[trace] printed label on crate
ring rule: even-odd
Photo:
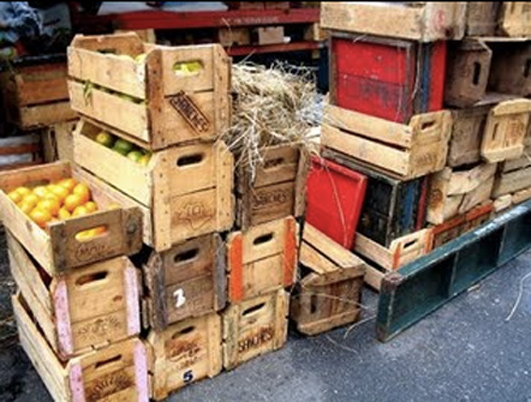
[[[124,390],[133,387],[135,384],[134,380],[128,373],[121,371],[117,371],[105,376],[97,378],[86,385],[86,392],[87,400],[92,401],[100,400]]]
[[[204,114],[184,91],[181,91],[174,96],[170,97],[169,102],[182,116],[186,121],[196,132],[203,133],[210,131],[210,122]]]
[[[75,254],[77,261],[82,262],[88,261],[92,261],[96,258],[101,258],[108,255],[113,250],[104,243],[100,242],[88,241],[80,244],[76,250]]]
[[[178,212],[177,218],[179,222],[185,222],[194,230],[198,230],[212,219],[213,219],[215,214],[214,211],[202,202],[194,200],[195,201],[190,201],[183,205],[181,209]]]
[[[190,367],[199,361],[203,353],[203,349],[198,344],[199,339],[187,340],[179,340],[178,338],[170,340],[166,344],[166,355],[168,360],[172,362],[172,369],[177,370],[186,369],[184,368]]]
[[[250,350],[261,346],[269,342],[273,339],[274,335],[274,329],[270,327],[262,327],[259,331],[251,333],[238,341],[238,352],[243,353]]]
[[[96,342],[100,341],[107,335],[112,332],[117,330],[121,330],[123,326],[122,322],[114,316],[107,316],[109,317],[99,318],[92,322],[79,326],[74,329],[74,335],[84,340],[91,342]]]
[[[292,189],[278,189],[271,191],[262,191],[258,193],[253,194],[253,202],[252,209],[258,209],[264,207],[268,205],[277,205],[284,204],[290,201],[292,196]]]

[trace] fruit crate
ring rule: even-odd
[[[496,33],[498,22],[498,16],[501,10],[502,2],[467,2],[466,19],[466,36],[478,37],[479,36],[494,36]]]
[[[289,216],[301,217],[304,212],[304,196],[307,162],[307,157],[305,151],[292,145],[278,145],[265,148],[263,152],[263,160],[256,168],[254,180],[251,179],[250,167],[243,163],[236,168],[237,226],[245,231],[252,226]]]
[[[68,49],[69,92],[73,109],[81,114],[101,123],[121,136],[145,148],[158,150],[177,144],[194,140],[215,140],[230,124],[230,100],[229,96],[231,61],[219,44],[172,47],[143,43],[134,32],[113,35],[93,36],[76,35]]]
[[[136,337],[131,339],[115,343],[105,348],[89,352],[81,356],[75,357],[66,362],[61,362],[50,347],[27,308],[27,303],[19,292],[12,299],[19,335],[20,343],[53,399],[57,401],[73,402],[82,401],[132,401],[149,402],[148,366],[146,349],[142,341]]]
[[[0,75],[3,101],[7,120],[23,130],[29,130],[75,119],[77,114],[71,109],[69,99],[67,84],[67,72],[66,61],[63,56],[51,55],[53,56],[45,56],[21,58],[10,62],[10,67],[5,69]]]
[[[323,28],[333,30],[368,34],[386,37],[393,37],[409,39],[422,42],[429,42],[448,39],[459,40],[463,38],[465,30],[466,14],[466,2],[402,2],[398,3],[386,2],[322,2],[320,21]]]
[[[59,160],[73,162],[73,132],[77,124],[77,120],[67,121],[69,122],[58,123],[45,128],[42,135],[44,159],[48,163],[54,162]]]
[[[40,133],[36,132],[12,137],[0,138],[0,171],[5,170],[9,170],[21,168],[27,166],[36,165],[42,163],[42,150]]]
[[[80,169],[73,167],[67,162],[57,162],[0,173],[0,206],[3,224],[43,268],[51,276],[66,272],[67,270],[117,256],[134,254],[140,250],[142,243],[142,216],[137,207],[122,207],[120,201],[111,197],[103,190],[104,184],[96,178]],[[74,217],[67,220],[47,223],[47,228],[43,229],[30,219],[6,194],[21,186],[41,185],[71,177],[89,186],[94,200],[103,209],[89,215]],[[91,238],[76,238],[77,235],[99,227],[105,227],[105,233]]]
[[[234,219],[234,197],[233,193],[234,159],[226,145],[220,141],[177,146],[153,153],[148,163],[144,165],[106,147],[95,140],[101,128],[81,119],[74,134],[74,159],[78,164],[125,194],[142,212],[145,218],[144,243],[160,252],[167,250],[187,239],[214,232],[229,230],[232,226]]]
[[[330,104],[346,109],[394,122],[406,124],[416,114],[438,111],[443,107],[446,54],[446,41],[424,44],[416,42],[335,32],[331,32],[330,52]],[[390,64],[395,68],[389,68]]]
[[[153,250],[147,252],[147,260],[141,263],[144,276],[145,291],[144,296],[147,313],[144,318],[149,326],[159,333],[170,325],[182,320],[221,310],[225,307],[226,301],[225,247],[219,234],[211,234],[191,239],[164,252],[158,253]]]
[[[528,38],[531,37],[531,8],[527,2],[504,2],[502,6],[501,15],[501,24],[500,22],[501,29],[505,34],[511,37],[524,37]]]
[[[497,164],[481,163],[471,167],[466,167],[458,169],[454,169],[447,167],[440,172],[433,174],[429,179],[428,204],[427,209],[426,220],[430,223],[436,225],[440,224],[458,215],[463,214],[476,206],[481,204],[489,200],[493,189]]]
[[[18,288],[27,302],[36,322],[42,330],[46,339],[59,358],[64,361],[72,357],[89,352],[94,349],[100,349],[110,344],[140,334],[139,294],[138,273],[126,257],[118,257],[86,266],[57,277],[50,277],[31,257],[16,239],[6,231],[11,272]]]
[[[289,217],[255,226],[244,232],[235,232],[228,235],[227,244],[228,298],[231,303],[236,303],[283,288],[289,287],[294,283],[297,263],[297,243],[296,222],[293,217]]]
[[[432,112],[413,116],[409,124],[400,124],[349,110],[330,105],[325,105],[321,139],[321,145],[349,156],[373,169],[387,174],[402,180],[412,179],[442,170],[446,163],[448,143],[451,132],[451,115],[449,111]]]
[[[222,313],[223,339],[223,365],[225,369],[229,370],[255,357],[281,348],[287,340],[289,294],[282,289],[272,293],[231,305]]]
[[[151,331],[147,338],[147,342],[150,359],[151,398],[157,401],[163,400],[171,393],[192,383],[205,378],[211,378],[220,373],[222,369],[222,351],[221,318],[218,314],[215,313],[184,320],[170,326],[162,332]]]
[[[301,278],[291,296],[291,303],[290,318],[294,321],[299,332],[308,335],[315,335],[357,321],[361,313],[361,291],[367,264],[337,243],[307,223],[304,227],[303,241],[301,246],[300,255]]]

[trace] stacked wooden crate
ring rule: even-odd
[[[136,35],[127,33],[97,37],[76,36],[69,49],[69,87],[72,106],[82,117],[74,134],[74,161],[107,183],[108,190],[113,191],[125,204],[134,206],[142,212],[144,224],[143,238],[144,249],[132,259],[143,272],[143,322],[147,332],[146,343],[148,349],[151,398],[158,400],[163,399],[171,392],[192,382],[218,374],[222,368],[222,340],[220,311],[225,307],[225,258],[220,233],[231,229],[234,221],[233,156],[218,138],[230,122],[229,86],[231,62],[219,45],[167,47],[143,43]],[[117,151],[116,144],[126,142],[129,158]],[[140,153],[135,159],[130,156],[132,146]],[[99,142],[102,136],[108,140],[107,146]],[[141,154],[145,158],[143,163],[137,159]]]

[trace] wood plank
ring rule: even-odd
[[[22,107],[20,110],[20,114],[18,118],[15,122],[24,130],[51,125],[72,120],[76,118],[77,114],[71,107],[70,102],[66,101],[55,102],[55,103],[36,105],[37,106]]]
[[[499,178],[495,181],[493,192],[493,197],[498,197],[505,194],[512,193],[522,190],[531,186],[531,167],[504,174]]]
[[[520,191],[518,191],[512,195],[512,203],[516,205],[517,204],[521,203],[529,199],[531,199],[531,187],[528,188]]]
[[[300,249],[300,253],[299,260],[301,264],[312,269],[315,272],[321,275],[339,270],[340,268],[327,258],[315,249],[306,243],[304,241]]]

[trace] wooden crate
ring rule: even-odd
[[[498,17],[502,4],[501,2],[467,2],[466,21],[466,36],[495,36],[498,24]]]
[[[119,199],[113,198],[103,189],[103,183],[91,175],[81,170],[70,166],[69,162],[57,162],[0,173],[0,208],[4,225],[46,271],[51,276],[66,272],[67,270],[117,256],[134,254],[140,250],[142,242],[142,219],[139,209],[128,206],[119,208],[106,209],[110,204],[122,204]],[[92,214],[73,218],[48,224],[47,230],[43,230],[35,223],[7,197],[7,193],[20,186],[29,186],[47,183],[70,177],[88,185],[91,190],[92,197],[102,210]],[[104,235],[85,240],[75,240],[76,233],[105,225],[106,231]]]
[[[158,253],[152,250],[146,262],[142,264],[146,289],[145,295],[145,301],[147,305],[147,323],[157,332],[163,331],[169,325],[191,317],[195,317],[224,309],[226,301],[226,292],[225,259],[224,246],[218,234],[212,234],[191,239],[164,252]]]
[[[65,363],[61,362],[54,353],[33,320],[31,314],[27,309],[27,304],[20,293],[12,298],[13,306],[18,328],[20,343],[46,387],[52,397],[56,401],[107,401],[111,402],[126,401],[148,402],[148,379],[146,350],[142,342],[137,337],[113,344],[103,349],[95,350],[81,356],[73,358]]]
[[[471,106],[485,97],[488,82],[492,56],[492,50],[483,42],[479,40],[468,39],[460,42],[451,42],[448,46],[448,54],[446,70],[444,101],[446,104],[457,107],[464,107]]]
[[[481,158],[480,151],[483,135],[488,114],[490,107],[489,105],[485,105],[468,108],[452,110],[452,129],[447,160],[447,165],[451,168],[479,162]]]
[[[497,164],[481,163],[471,168],[455,169],[447,167],[440,172],[433,174],[429,180],[428,203],[426,219],[430,223],[436,225],[440,224],[458,215],[464,214],[466,212],[490,199],[494,183]]]
[[[286,287],[291,286],[294,282],[296,272],[297,256],[297,242],[296,221],[292,216],[282,219],[255,226],[244,232],[235,232],[228,235],[227,244],[228,297],[230,302],[236,303]]]
[[[531,37],[531,8],[528,2],[503,2],[501,14],[501,30],[507,35],[513,37]]]
[[[425,221],[427,199],[428,181],[427,177],[423,177],[406,181],[399,180],[357,163],[337,152],[325,149],[322,154],[325,158],[332,160],[366,176],[367,180],[367,187],[361,211],[361,216],[357,228],[357,232],[386,247],[390,247],[394,240],[412,232],[417,231],[424,227]]]
[[[118,35],[88,36],[76,35],[68,50],[69,91],[73,110],[102,123],[119,135],[143,147],[157,150],[176,144],[194,140],[213,140],[230,125],[230,105],[229,96],[231,63],[220,44],[173,47],[144,44],[133,32]],[[200,70],[193,73],[179,74],[185,64],[191,62],[201,65]],[[145,63],[119,56],[127,55],[135,57],[146,53]]]
[[[225,311],[222,316],[223,334],[223,365],[225,369],[229,370],[248,360],[268,352],[281,348],[287,340],[287,318],[289,310],[289,294],[282,289],[272,293],[231,305]]]
[[[233,194],[234,160],[226,145],[221,141],[171,147],[153,154],[148,165],[144,166],[98,143],[94,139],[100,128],[81,119],[74,134],[74,158],[78,164],[124,193],[134,201],[151,222],[144,231],[144,242],[158,251],[164,251],[187,239],[214,232],[228,230],[232,227],[234,219],[234,198]]]
[[[531,187],[531,164],[528,160],[526,166],[522,168],[506,172],[500,172],[496,178],[493,188],[492,195],[495,199],[506,194],[512,194]]]
[[[364,262],[349,251],[307,223],[304,227],[303,239],[300,252],[301,278],[294,293],[292,293],[291,302],[290,318],[295,322],[298,330],[307,335],[314,335],[357,321],[361,313],[361,293],[366,267]]]
[[[491,219],[493,210],[493,203],[490,201],[483,205],[479,206],[464,214],[460,215],[430,229],[429,252],[455,239],[465,233],[478,227]]]
[[[321,8],[320,21],[323,28],[341,31],[363,33],[380,36],[404,38],[424,42],[430,42],[443,39],[451,39],[458,40],[464,37],[466,17],[466,2],[427,2],[403,3],[339,2],[321,2]]]
[[[58,123],[50,126],[45,129],[43,133],[43,148],[45,161],[49,163],[59,160],[73,162],[73,132],[76,126],[77,120],[73,120],[68,122]]]
[[[11,67],[0,75],[5,114],[5,118],[23,130],[38,128],[74,119],[77,115],[70,107],[67,85],[67,77],[66,64],[64,58],[47,56],[28,59],[23,59],[11,63]]]
[[[354,251],[371,262],[376,264],[385,271],[394,271],[428,253],[429,249],[430,232],[429,229],[423,229],[416,232],[401,237],[394,240],[389,247],[385,247],[359,233],[357,235],[354,247]]]
[[[494,92],[516,95],[529,98],[531,95],[531,77],[529,74],[531,54],[531,43],[528,39],[515,41],[513,38],[494,41],[488,43],[493,53],[488,85],[490,90]]]
[[[481,154],[483,158],[490,163],[499,162],[508,159],[515,159],[522,155],[524,147],[524,139],[527,131],[530,118],[531,108],[531,100],[527,99],[515,99],[502,102],[490,109],[481,146]]]
[[[404,180],[420,177],[443,169],[446,162],[448,143],[451,131],[451,115],[449,111],[433,112],[414,116],[407,125],[392,122],[330,105],[325,105],[321,139],[322,145],[352,157],[357,160],[370,166],[374,169]]]
[[[251,30],[251,40],[253,44],[256,44],[261,46],[266,45],[280,44],[284,43],[284,26],[265,26],[263,27],[258,27]]]
[[[238,46],[247,46],[251,44],[250,32],[249,28],[245,27],[232,27],[228,28],[220,28],[218,31],[218,40],[221,45],[225,47]]]
[[[302,149],[288,145],[271,146],[264,151],[263,160],[256,168],[254,179],[252,179],[249,165],[240,164],[236,170],[236,197],[237,201],[236,222],[239,228],[246,230],[253,226],[292,215],[298,217],[303,215],[305,199],[304,195],[307,169],[307,159],[306,154]]]
[[[407,124],[414,115],[441,110],[443,106],[446,54],[446,42],[442,41],[434,43],[425,44],[409,41],[360,35],[331,32],[329,61],[330,104],[361,113],[399,123]],[[396,66],[390,70],[389,65]]]
[[[208,377],[211,378],[220,373],[222,369],[222,350],[221,317],[216,313],[185,320],[170,326],[162,332],[151,331],[147,338],[147,342],[150,359],[151,398],[157,401],[165,399],[170,393],[192,383]]]
[[[126,257],[118,257],[86,266],[57,277],[51,277],[36,263],[22,246],[13,236],[6,232],[11,272],[18,288],[27,302],[32,313],[50,345],[60,359],[64,361],[72,357],[89,352],[93,349],[100,349],[110,344],[140,334],[139,287],[137,280],[137,271]]]
[[[10,170],[42,163],[42,151],[41,136],[39,132],[25,134],[20,136],[0,138],[0,170]]]

